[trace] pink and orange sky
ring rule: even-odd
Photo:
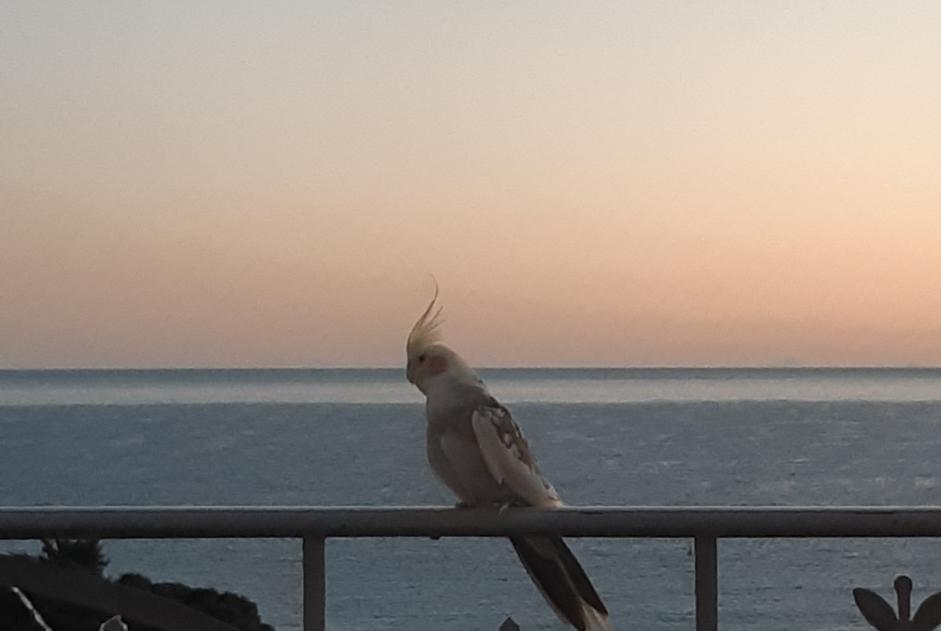
[[[662,2],[629,3],[27,2],[0,4],[0,368],[401,365],[404,337],[432,293],[432,272],[441,284],[448,340],[476,365],[941,365],[941,2]]]

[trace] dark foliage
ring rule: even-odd
[[[244,631],[273,631],[272,627],[262,622],[255,603],[240,595],[203,588],[194,588],[178,583],[154,583],[140,574],[126,574],[117,579],[116,583],[146,591],[188,606]],[[42,551],[39,556],[40,561],[65,567],[79,568],[101,578],[108,563],[98,540],[48,539],[43,541]],[[112,616],[114,612],[103,612],[75,606],[36,594],[26,594],[48,624],[54,631],[96,631],[101,623]],[[40,627],[36,624],[18,597],[8,587],[0,587],[0,631],[40,631]],[[129,631],[165,631],[144,626],[128,622]]]
[[[99,577],[103,576],[103,571],[109,561],[105,556],[98,539],[77,539],[55,538],[42,540],[42,551],[40,555],[40,560],[47,563],[63,566],[83,569]]]
[[[4,587],[0,587],[0,630],[5,631],[42,631],[42,627],[35,622],[31,614],[24,606],[17,595],[11,589]]]
[[[273,631],[272,627],[262,622],[259,616],[256,604],[244,597],[230,592],[219,592],[213,589],[203,588],[194,588],[178,583],[154,583],[145,577],[138,574],[125,574],[118,579],[118,583],[144,590],[188,606],[245,631]]]

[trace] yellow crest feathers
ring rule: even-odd
[[[437,310],[434,309],[438,298],[438,286],[436,281],[434,295],[428,306],[412,328],[407,340],[406,350],[409,357],[419,354],[422,350],[440,341],[440,327],[441,323],[440,316],[443,308],[439,306]]]

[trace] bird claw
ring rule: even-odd
[[[513,502],[511,501],[505,501],[507,502],[500,503],[498,506],[498,515],[502,515],[506,510],[512,506],[513,506]]]

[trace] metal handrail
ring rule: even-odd
[[[697,631],[717,630],[717,539],[727,538],[941,537],[941,506],[767,507],[700,506],[696,507],[607,507],[593,506],[546,510],[529,508],[491,509],[460,509],[437,507],[24,507],[0,508],[0,539],[33,539],[47,537],[90,537],[111,539],[216,538],[296,538],[303,539],[304,631],[322,631],[325,627],[324,543],[326,538],[369,537],[501,537],[531,534],[551,534],[572,537],[661,538],[689,538],[694,540]]]
[[[790,506],[604,507],[567,507],[559,509],[509,508],[501,513],[495,509],[459,509],[439,507],[179,507],[0,507],[0,539],[31,539],[56,536],[114,538],[299,538],[314,534],[324,537],[410,537],[467,536],[500,537],[528,534],[555,534],[572,537],[659,538],[689,538],[705,534],[719,538],[850,537],[941,537],[941,507],[880,506],[812,507]]]

